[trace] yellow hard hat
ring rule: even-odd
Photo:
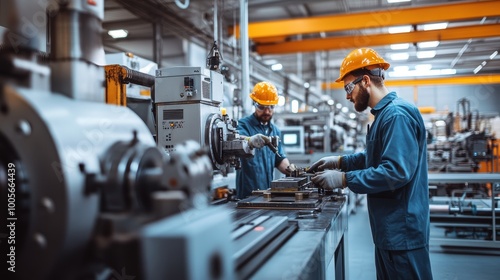
[[[250,98],[254,101],[260,104],[265,105],[274,105],[278,104],[278,92],[276,88],[272,83],[264,81],[265,82],[260,82],[255,85],[251,94],[250,93]]]
[[[339,78],[335,82],[341,82],[347,74],[355,70],[365,68],[367,67],[368,70],[379,68],[386,70],[390,67],[390,64],[385,61],[376,51],[370,48],[360,48],[350,52],[344,59],[341,65]]]

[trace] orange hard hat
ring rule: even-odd
[[[344,59],[340,67],[340,73],[339,77],[335,82],[341,82],[347,74],[355,70],[365,68],[371,70],[376,68],[380,68],[386,71],[391,65],[385,61],[376,51],[370,48],[360,48],[350,52]]]
[[[250,98],[254,101],[262,105],[276,105],[278,102],[278,92],[276,88],[272,83],[264,81],[265,82],[260,82],[255,85],[253,89],[252,93],[250,93]]]

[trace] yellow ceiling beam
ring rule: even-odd
[[[500,24],[488,24],[486,25],[481,25],[457,27],[439,30],[423,31],[415,31],[407,33],[389,34],[358,35],[352,36],[344,36],[329,38],[311,39],[270,44],[257,44],[255,51],[261,55],[319,51],[324,50],[333,50],[350,49],[371,46],[378,46],[403,43],[413,43],[429,41],[439,41],[458,40],[475,38],[496,37],[500,37]]]
[[[293,19],[248,23],[248,34],[251,39],[266,37],[275,37],[324,32],[334,32],[350,30],[376,28],[401,25],[411,25],[436,22],[455,21],[478,18],[496,16],[500,15],[500,1],[473,1],[457,3],[405,8],[397,8],[381,11],[374,11],[355,13]],[[239,38],[239,25],[234,28],[229,28],[230,32],[234,30]]]
[[[500,84],[500,75],[496,74],[491,74],[489,75],[478,75],[456,76],[447,77],[431,78],[424,78],[393,80],[387,80],[383,83],[388,87],[405,87],[437,85],[475,85],[479,84],[483,85],[490,84]],[[343,89],[343,83],[329,82],[331,83],[322,83],[322,90],[333,89]]]

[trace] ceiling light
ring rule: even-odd
[[[408,77],[429,76],[433,76],[448,75],[452,75],[456,74],[456,70],[454,69],[431,69],[433,70],[428,70],[424,71],[420,70],[413,70],[405,72],[398,72],[392,71],[388,73],[389,77]]]
[[[399,50],[408,49],[409,47],[409,43],[403,43],[401,44],[391,44],[390,47],[392,50]]]
[[[409,54],[407,53],[395,53],[390,55],[392,61],[393,60],[407,60],[409,58]]]
[[[274,59],[266,59],[268,60],[263,60],[263,63],[266,65],[270,65],[277,64],[278,62],[278,60]]]
[[[305,89],[311,88],[310,87],[310,83],[309,82],[305,82],[303,85]]]
[[[344,106],[344,107],[341,108],[341,112],[346,113],[350,110],[348,108]]]
[[[473,71],[474,74],[476,74],[481,70],[483,66],[481,65],[480,65],[476,67]]]
[[[291,105],[291,109],[292,113],[297,113],[299,109],[299,101],[297,100],[292,100]]]
[[[444,23],[439,23],[427,24],[423,25],[423,30],[426,31],[433,30],[446,29],[448,24],[447,22],[442,22]]]
[[[284,96],[280,95],[279,97],[278,95],[278,106],[284,106],[286,101]]]
[[[396,3],[405,2],[409,2],[412,0],[387,0],[388,3]]]
[[[336,106],[337,109],[341,109],[343,105],[341,103],[337,103]]]
[[[498,53],[498,51],[496,51],[492,53],[489,58],[490,58],[491,61],[495,56],[496,58],[496,56]]]
[[[409,70],[409,67],[407,66],[397,66],[393,67],[393,70],[396,72],[405,72]]]
[[[456,74],[456,70],[454,69],[440,69],[439,71],[440,75],[452,75]]]
[[[390,34],[401,33],[406,33],[411,31],[412,30],[412,26],[411,25],[408,25],[404,26],[398,26],[390,27],[389,26],[388,31]]]
[[[327,104],[331,106],[334,105],[334,100],[330,99],[327,101]]]
[[[420,71],[427,71],[432,69],[432,64],[419,64],[415,66],[415,70]]]
[[[438,46],[440,42],[438,41],[430,41],[426,42],[423,42],[417,43],[417,47],[422,48],[431,48],[436,47]]]
[[[111,37],[116,39],[117,38],[123,38],[127,37],[128,33],[128,31],[123,29],[118,29],[116,30],[109,30],[108,33]]]
[[[271,67],[271,70],[274,71],[279,71],[283,69],[283,65],[280,63],[275,63],[277,64],[273,64]]]
[[[432,58],[435,57],[436,53],[436,51],[420,51],[418,52],[417,53],[417,57],[420,59],[428,58]]]
[[[435,125],[439,127],[443,127],[446,126],[446,122],[442,120],[439,120],[435,122]]]
[[[350,119],[355,119],[356,118],[356,114],[354,113],[350,113],[349,116]]]

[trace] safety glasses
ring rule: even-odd
[[[354,89],[356,84],[357,84],[362,81],[363,76],[360,76],[350,83],[344,86],[345,92],[346,90],[347,95],[350,95]]]
[[[260,111],[264,111],[266,108],[272,110],[274,110],[275,106],[276,105],[262,105],[258,103],[254,102],[254,105],[256,109]]]

